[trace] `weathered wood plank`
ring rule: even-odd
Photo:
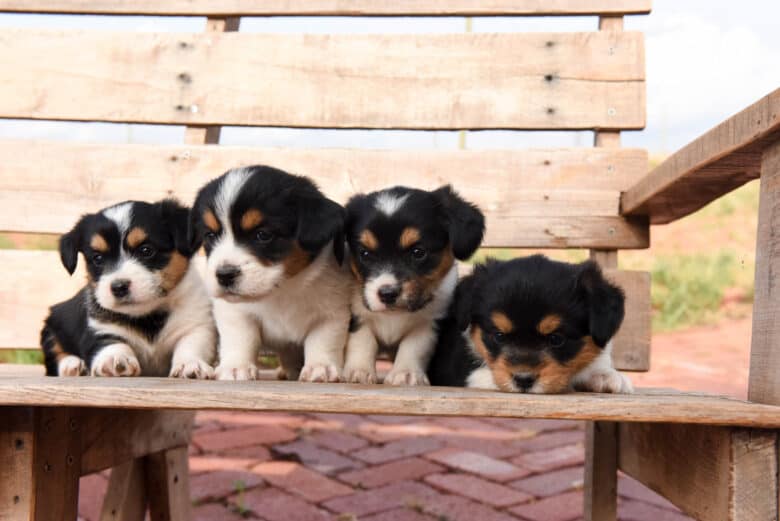
[[[771,431],[750,430],[691,425],[624,423],[619,426],[619,465],[622,470],[664,496],[696,519],[703,521],[768,521],[777,519],[777,474],[776,433]]]
[[[101,511],[100,521],[144,521],[147,509],[147,500],[143,458],[138,458],[119,465],[112,469],[108,487]]]
[[[688,215],[721,196],[751,180],[759,177],[763,151],[769,144],[780,139],[780,88],[717,126],[671,156],[625,193],[622,199],[622,212],[628,215],[649,215],[651,224],[664,224]]]
[[[780,300],[777,274],[780,269],[780,235],[777,230],[780,225],[780,140],[769,147],[764,154],[761,172],[761,178],[755,276],[755,288],[748,397],[752,401],[776,405],[780,404],[780,324],[778,320],[780,313]]]
[[[607,277],[623,289],[626,296],[626,315],[623,323],[613,340],[613,352],[612,356],[614,365],[620,370],[646,371],[650,370],[650,362],[652,327],[651,277],[649,272],[614,270],[607,270]]]
[[[210,33],[199,34],[133,33],[5,29],[0,36],[0,67],[6,74],[0,86],[0,113],[1,117],[213,125],[219,124],[306,127],[440,129],[548,129],[643,128],[645,121],[645,95],[643,35],[636,32],[455,34],[439,35],[345,35]]]
[[[575,393],[563,395],[534,395],[437,387],[394,388],[378,385],[370,386],[273,381],[249,382],[189,381],[167,378],[8,378],[0,380],[0,405],[36,405],[152,409],[221,409],[271,411],[309,411],[365,414],[558,418],[585,420],[657,422],[723,425],[737,425],[765,428],[780,428],[780,408],[710,395],[661,390],[641,389],[634,395]]]
[[[35,498],[31,473],[33,467],[34,429],[34,417],[32,408],[22,407],[0,407],[0,416],[3,420],[0,424],[0,519],[7,520],[30,520],[34,496]]]
[[[585,521],[614,521],[617,517],[617,424],[613,422],[587,422],[585,443],[586,455],[584,475],[584,515]]]
[[[151,521],[186,521],[192,518],[189,486],[188,447],[184,446],[149,455],[145,459],[146,480],[149,499],[149,511]]]
[[[22,12],[119,14],[178,15],[237,16],[303,15],[308,16],[397,15],[404,16],[423,15],[427,16],[448,15],[476,16],[483,15],[497,16],[504,15],[590,15],[610,13],[629,14],[645,14],[650,12],[652,0],[547,0],[543,2],[536,0],[449,0],[445,2],[438,0],[423,1],[415,0],[267,0],[260,2],[253,0],[170,0],[163,2],[152,0],[136,0],[132,2],[118,2],[110,0],[0,0],[0,11]]]

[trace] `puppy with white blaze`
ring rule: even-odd
[[[383,381],[390,385],[428,385],[426,370],[433,353],[437,338],[436,321],[446,314],[457,283],[457,268],[455,259],[467,260],[480,245],[484,232],[484,217],[477,207],[465,201],[447,185],[434,191],[426,191],[404,187],[397,187],[354,197],[348,202],[346,233],[351,255],[350,265],[358,284],[353,294],[351,305],[352,316],[344,372],[345,381],[356,383],[375,383],[377,379],[375,364],[379,348],[388,352],[394,357],[394,366]]]
[[[211,312],[211,303],[196,269],[189,261],[195,251],[188,238],[189,210],[170,198],[154,204],[131,200],[82,217],[71,231],[61,237],[59,246],[62,263],[71,275],[75,270],[80,252],[86,263],[87,285],[72,298],[52,307],[40,336],[48,375],[75,376],[90,374],[97,376],[167,376],[193,378],[212,378],[212,365],[216,352],[216,331]]]
[[[252,166],[231,170],[204,186],[198,194],[192,211],[191,232],[196,241],[202,239],[207,255],[206,285],[214,300],[214,312],[220,337],[219,364],[216,370],[218,379],[241,380],[256,379],[258,375],[256,361],[261,348],[276,351],[281,364],[279,378],[336,383],[340,378],[349,321],[349,300],[352,279],[343,264],[344,248],[344,210],[340,205],[326,198],[309,178],[294,175],[266,166]]]

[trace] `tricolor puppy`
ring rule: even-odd
[[[96,376],[169,376],[195,378],[213,377],[212,363],[216,352],[216,330],[212,318],[210,301],[196,269],[189,261],[194,252],[188,241],[189,210],[173,200],[164,200],[155,204],[133,201],[121,203],[96,213],[83,216],[71,231],[60,238],[59,248],[63,265],[71,275],[76,267],[79,253],[83,254],[87,272],[87,285],[72,298],[52,307],[40,335],[48,375],[75,376],[90,373]]]
[[[343,231],[344,211],[340,205],[326,198],[309,179],[266,166],[253,166],[231,170],[204,186],[199,192],[192,213],[192,234],[195,241],[202,239],[207,255],[206,285],[214,299],[214,311],[220,338],[218,378],[242,380],[257,378],[256,361],[260,347],[277,351],[281,364],[280,377],[308,381],[339,381],[349,321],[349,301],[351,278],[347,268],[342,266],[344,247]]]
[[[463,279],[458,286],[450,315],[440,323],[441,335],[428,373],[433,385],[462,386],[528,393],[561,393],[574,389],[598,392],[631,393],[633,387],[627,378],[613,368],[611,360],[611,340],[620,326],[624,315],[624,296],[622,291],[604,278],[597,264],[590,261],[578,265],[553,261],[539,255],[503,262],[490,260],[485,264],[476,266],[472,275]]]
[[[359,284],[353,293],[351,331],[348,343],[344,374],[346,381],[358,383],[376,383],[375,363],[378,349],[382,348],[394,355],[394,366],[383,382],[392,385],[428,385],[426,371],[437,339],[436,320],[445,316],[457,283],[457,269],[455,261],[470,258],[481,242],[484,231],[484,217],[476,207],[460,198],[448,185],[431,192],[403,187],[397,187],[352,198],[347,205],[347,239],[351,254],[351,268]]]

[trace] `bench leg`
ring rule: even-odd
[[[188,447],[180,447],[156,453],[145,458],[145,472],[151,521],[188,521],[191,517],[191,501],[189,493]]]
[[[112,469],[109,484],[103,504],[100,517],[100,521],[144,521],[147,503],[146,488],[144,480],[144,462],[142,457],[127,462]]]
[[[586,456],[584,482],[584,517],[586,521],[615,521],[617,514],[617,424],[613,422],[587,422],[586,431]]]

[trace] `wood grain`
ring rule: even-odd
[[[554,129],[643,128],[645,123],[644,53],[642,33],[472,33],[437,35],[338,35],[230,33],[179,34],[5,29],[0,36],[0,67],[6,74],[0,88],[0,116],[14,118],[85,120],[203,125],[249,125],[330,128],[486,129]]]
[[[30,520],[33,501],[35,497],[31,472],[33,467],[34,431],[34,417],[32,408],[24,407],[0,407],[0,416],[3,420],[0,424],[0,519],[7,520]]]
[[[119,14],[234,16],[299,15],[312,16],[316,15],[339,16],[366,15],[423,15],[427,16],[448,15],[476,16],[481,15],[578,15],[610,13],[631,14],[644,14],[650,12],[652,0],[546,0],[542,2],[535,0],[449,0],[445,2],[438,0],[266,0],[260,2],[253,0],[168,0],[164,2],[153,0],[136,0],[132,2],[118,2],[111,0],[0,0],[0,11],[23,12]]]
[[[585,521],[614,521],[617,517],[617,423],[613,422],[587,422],[585,443],[586,451],[584,475],[584,515]]]
[[[780,139],[780,88],[714,128],[672,155],[624,194],[622,200],[622,212],[628,215],[649,215],[651,224],[664,224],[688,215],[721,196],[751,180],[759,177],[763,151],[770,144]]]
[[[100,521],[144,521],[147,509],[147,502],[144,461],[142,457],[121,464],[112,469],[108,487],[101,511]]]
[[[55,408],[37,407],[34,412],[33,464],[27,472],[31,472],[34,494],[31,521],[70,521],[78,518],[78,507],[81,449],[80,439],[83,427],[78,409],[72,408]]]
[[[145,458],[146,481],[149,500],[150,521],[186,521],[192,519],[189,483],[188,448],[185,446],[152,454]]]
[[[441,387],[421,388],[391,388],[379,385],[369,386],[270,381],[247,382],[193,381],[163,378],[7,378],[0,380],[0,405],[31,405],[126,408],[137,409],[172,409],[203,410],[220,409],[297,412],[301,411],[336,412],[361,414],[518,417],[616,421],[663,422],[720,425],[737,425],[767,428],[780,428],[780,408],[711,395],[660,390],[641,389],[634,395],[575,393],[563,395],[526,395]]]
[[[697,520],[706,521],[732,521],[775,520],[777,515],[777,461],[775,432],[690,425],[626,423],[619,426],[619,467],[625,472],[664,496]]]
[[[650,370],[650,363],[652,323],[651,277],[649,272],[615,270],[609,270],[606,274],[608,279],[623,289],[626,296],[625,308],[626,312],[625,318],[618,332],[613,339],[613,352],[612,356],[615,367],[622,370],[645,371]]]

